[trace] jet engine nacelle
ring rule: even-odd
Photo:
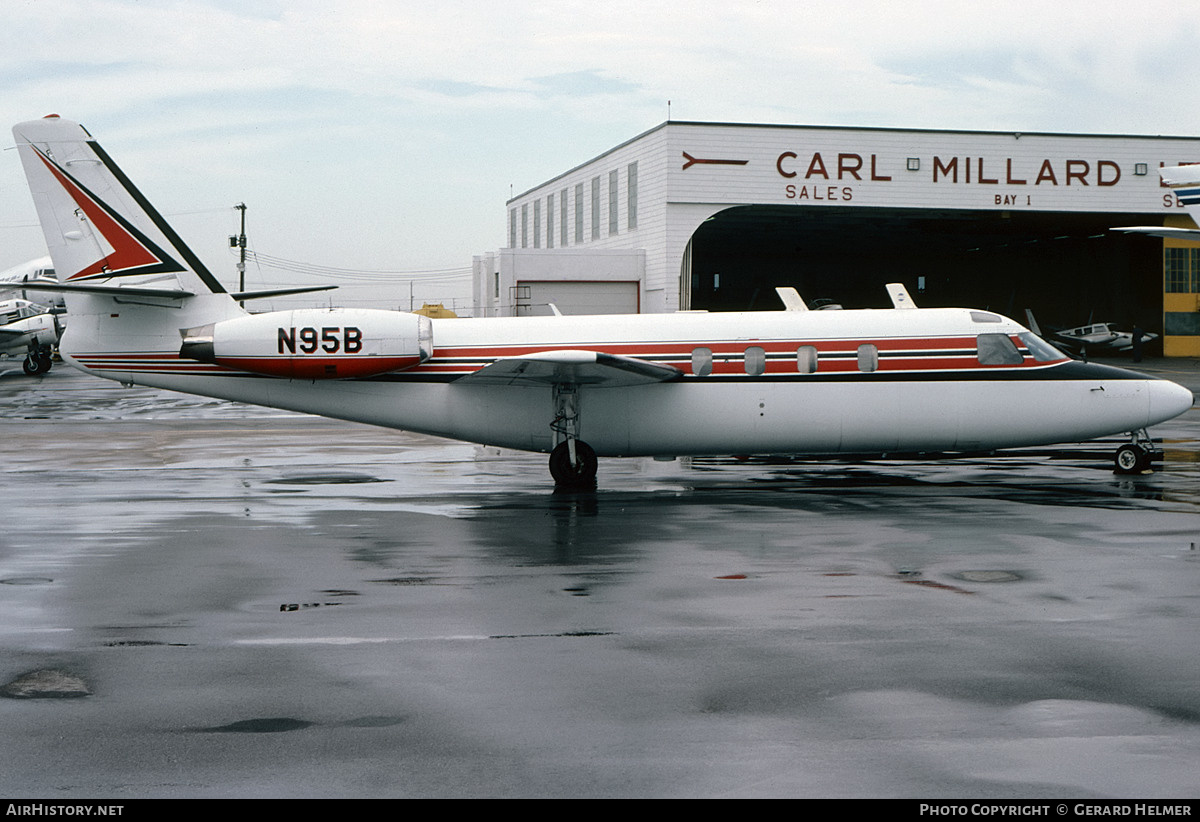
[[[179,356],[259,374],[306,380],[360,378],[411,368],[428,359],[432,351],[432,325],[427,316],[375,309],[301,309],[244,316],[182,331],[184,339]]]

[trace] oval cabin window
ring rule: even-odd
[[[745,349],[744,360],[745,373],[752,376],[761,376],[765,371],[765,351],[762,347],[756,346],[752,346]]]
[[[858,347],[857,354],[857,359],[858,367],[861,372],[868,373],[877,371],[879,363],[878,348],[873,344],[863,344]]]
[[[797,369],[799,373],[806,374],[816,373],[818,366],[818,352],[814,345],[800,346],[797,350]]]

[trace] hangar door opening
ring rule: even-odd
[[[1033,309],[1040,324],[1070,327],[1094,322],[1113,322],[1162,334],[1162,240],[1109,231],[1112,226],[1162,223],[1160,214],[1116,213],[1098,214],[790,206],[739,206],[716,214],[694,232],[684,260],[682,291],[691,308],[713,310],[775,310],[781,307],[775,286],[794,286],[810,305],[822,299],[850,308],[890,307],[884,284],[903,281],[919,306],[987,308],[1025,322],[1024,309]]]
[[[553,314],[552,305],[565,315],[604,314],[631,314],[640,312],[639,281],[575,281],[561,280],[549,281],[519,280],[515,288],[515,310],[517,316],[548,316]]]

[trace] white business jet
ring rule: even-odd
[[[62,294],[41,291],[36,287],[40,284],[56,284],[57,281],[50,256],[43,256],[12,267],[0,272],[0,290],[8,293],[19,292],[13,296],[55,309],[63,309],[65,305]]]
[[[258,294],[228,294],[85,129],[54,115],[15,126],[14,135],[72,320],[59,348],[65,360],[89,373],[117,380],[511,448],[550,453],[550,471],[560,487],[594,486],[598,457],[780,453],[843,454],[979,452],[1008,447],[1058,443],[1131,432],[1117,459],[1118,470],[1144,470],[1153,447],[1144,429],[1190,409],[1192,392],[1174,383],[1111,367],[1072,361],[1012,320],[984,310],[915,308],[902,288],[893,288],[894,310],[809,311],[795,293],[786,292],[788,309],[774,312],[434,319],[410,313],[363,309],[302,309],[250,315],[237,304]]]

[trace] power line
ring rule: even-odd
[[[328,266],[283,258],[247,249],[247,260],[252,261],[260,267],[277,269],[324,277],[331,279],[370,282],[380,282],[402,280],[436,281],[465,279],[473,276],[471,267],[408,270],[392,269],[353,269]]]

